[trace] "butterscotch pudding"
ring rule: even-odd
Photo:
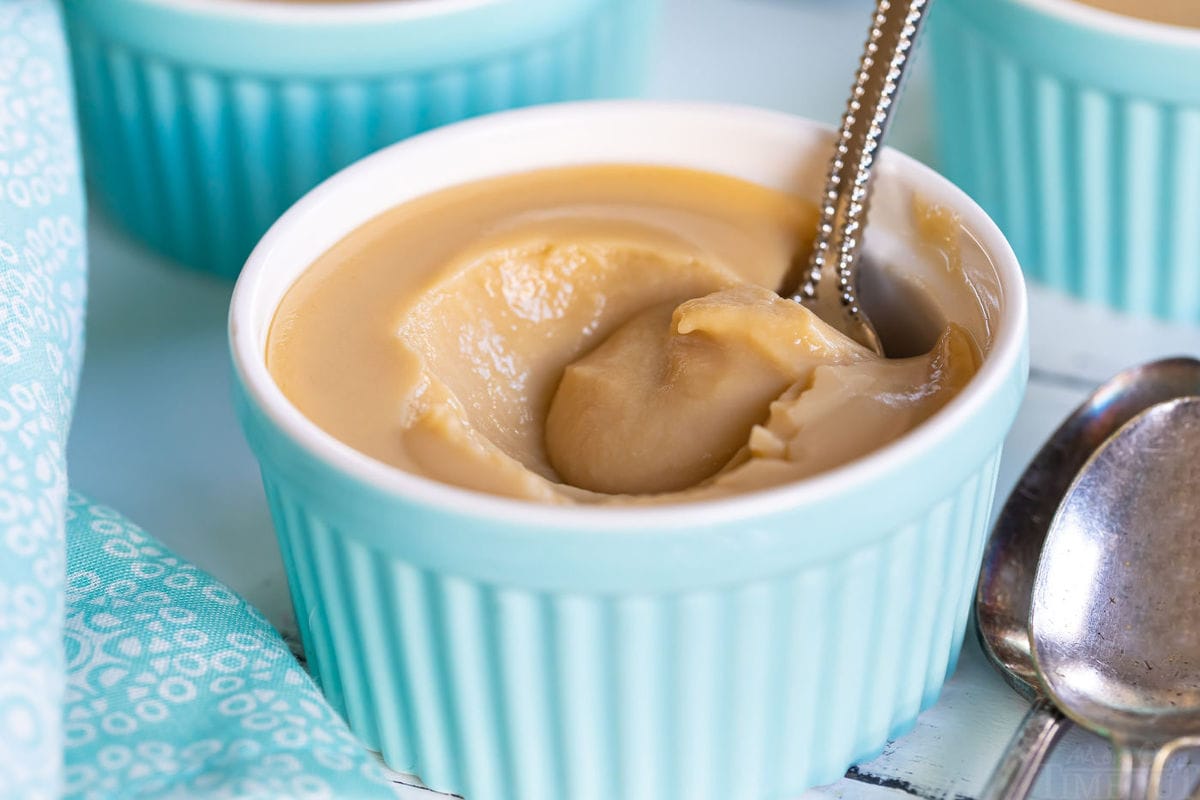
[[[1200,27],[1200,3],[1196,0],[1073,0],[1080,3],[1118,14],[1166,24],[1189,27]]]
[[[379,461],[448,483],[494,494],[553,503],[672,502],[732,494],[793,481],[846,463],[890,442],[928,418],[960,390],[979,367],[978,345],[966,328],[936,318],[928,351],[912,358],[883,359],[844,336],[809,311],[775,293],[798,254],[808,252],[816,209],[790,195],[720,175],[665,167],[595,166],[551,169],[462,185],[398,206],[359,228],[317,260],[283,297],[270,330],[266,355],[273,378],[292,403],[326,432]],[[945,281],[963,281],[947,244]],[[927,226],[936,245],[938,214],[925,210]]]
[[[880,153],[862,294],[890,348],[912,304],[890,295],[899,276],[932,307],[893,363],[858,354],[809,318],[794,324],[770,294],[815,225],[811,210],[788,195],[817,196],[832,138],[822,125],[759,109],[672,103],[603,103],[537,108],[450,127],[382,151],[331,179],[295,205],[254,250],[231,300],[230,325],[236,407],[261,471],[310,666],[335,707],[392,768],[415,773],[432,789],[487,800],[527,796],[609,798],[651,793],[660,800],[793,797],[835,779],[933,701],[960,648],[993,499],[1001,447],[1022,398],[1027,366],[1027,314],[1019,264],[993,222],[950,183],[898,152]],[[685,409],[672,424],[721,444],[736,426],[750,455],[687,461],[697,486],[658,494],[612,494],[568,485],[604,477],[570,476],[544,431],[569,394],[563,375],[571,365],[597,379],[586,406],[622,408],[626,388]],[[855,435],[886,416],[917,427],[852,463],[794,482],[788,464],[825,418],[809,406],[781,453],[761,444],[775,409],[817,394],[823,376],[846,378],[844,396],[861,405],[842,435]],[[911,418],[919,384],[950,397],[928,351],[954,354],[960,331],[983,352],[978,372],[923,423]],[[889,364],[908,374],[890,397],[872,373],[852,386],[850,370]],[[771,467],[783,486],[738,493]],[[737,381],[748,381],[763,404],[744,402]],[[645,368],[653,362],[686,365],[679,375]],[[649,407],[633,422],[649,426],[662,415]],[[754,328],[726,324],[754,313]]]

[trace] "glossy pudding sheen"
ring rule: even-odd
[[[645,503],[699,500],[783,484],[844,464],[892,441],[940,410],[976,373],[987,330],[957,258],[958,220],[937,208],[913,208],[928,257],[940,264],[908,287],[910,296],[923,295],[921,281],[939,281],[938,297],[958,297],[972,313],[952,315],[928,303],[926,352],[910,358],[884,359],[861,347],[775,291],[810,244],[815,209],[790,195],[717,174],[650,166],[595,166],[537,171],[454,187],[396,207],[359,228],[316,261],[289,290],[276,312],[267,344],[267,366],[287,398],[326,432],[375,459],[446,483],[499,495],[552,503]]]
[[[1156,22],[1187,27],[1200,27],[1200,0],[1074,0],[1082,4],[1123,15]]]

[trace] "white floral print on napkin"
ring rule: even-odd
[[[68,671],[65,722],[67,796],[82,798],[193,798],[200,797],[329,799],[395,797],[380,767],[330,707],[265,618],[236,594],[174,555],[115,512],[72,493],[68,509],[65,645]]]
[[[64,449],[81,361],[85,263],[82,191],[66,59],[56,4],[47,0],[0,0],[0,796],[34,800],[59,796],[62,764],[61,717],[63,690],[62,639],[63,519],[67,485]]]

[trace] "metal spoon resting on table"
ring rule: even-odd
[[[1125,423],[1158,403],[1200,393],[1200,360],[1176,357],[1124,370],[1103,384],[1063,422],[1029,464],[998,515],[986,547],[974,605],[975,623],[984,652],[1013,688],[1033,702],[979,800],[1020,800],[1029,794],[1042,764],[1070,723],[1040,688],[1029,640],[1030,603],[1037,568],[1049,527],[1073,480],[1094,452]]]
[[[838,136],[825,190],[821,200],[821,217],[807,268],[791,276],[780,294],[788,295],[861,344],[882,355],[884,350],[877,332],[858,302],[858,279],[862,235],[866,222],[874,164],[893,113],[913,47],[930,0],[878,0],[869,36]]]
[[[1030,633],[1034,658],[1045,686],[1057,705],[1075,721],[1112,741],[1118,764],[1116,796],[1130,800],[1158,798],[1162,766],[1178,747],[1195,745],[1200,729],[1200,558],[1194,537],[1200,518],[1200,459],[1200,397],[1190,397],[1159,404],[1127,423],[1092,456],[1077,477],[1053,521],[1042,552],[1031,602]]]

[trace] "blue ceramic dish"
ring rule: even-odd
[[[367,2],[294,3],[253,0],[71,0],[63,5],[73,52],[85,157],[91,188],[99,203],[128,230],[177,262],[234,277],[256,241],[292,202],[333,172],[372,151],[423,130],[490,111],[560,100],[630,95],[640,89],[658,0],[375,0]]]
[[[429,786],[478,800],[787,798],[841,776],[850,763],[875,752],[934,701],[959,652],[991,507],[1000,448],[1021,399],[1027,370],[1025,297],[1019,266],[997,227],[959,189],[912,160],[890,150],[882,156],[868,244],[880,258],[917,268],[914,196],[957,213],[972,306],[951,307],[951,316],[976,329],[985,354],[982,369],[959,396],[914,432],[858,462],[806,481],[726,500],[640,509],[551,507],[481,495],[408,474],[357,453],[320,430],[284,398],[264,365],[268,328],[283,293],[314,259],[365,221],[405,200],[471,180],[543,167],[602,162],[668,164],[717,171],[816,198],[833,134],[818,124],[776,113],[737,107],[595,102],[517,111],[451,126],[388,148],[333,177],[290,209],[257,247],[239,278],[230,314],[240,417],[261,468],[310,665],[327,695],[361,737],[397,769],[416,772]]]
[[[968,191],[1002,227],[1031,278],[1076,296],[1130,312],[1200,323],[1200,79],[1200,31],[1122,17],[1068,0],[940,0],[931,16],[931,31],[940,158],[945,175]]]

